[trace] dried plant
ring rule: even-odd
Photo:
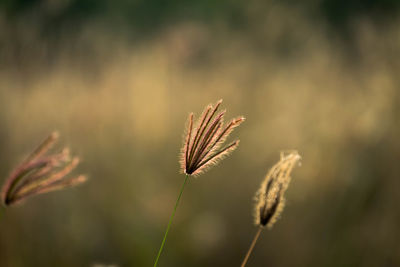
[[[224,111],[217,114],[218,109],[223,101],[219,100],[214,107],[211,104],[206,107],[198,121],[195,127],[193,127],[193,112],[189,115],[183,147],[181,151],[181,157],[180,161],[181,167],[181,171],[186,174],[167,227],[162,243],[155,260],[154,267],[156,267],[163,248],[173,219],[181,197],[189,176],[199,175],[212,166],[216,164],[230,153],[238,147],[239,140],[233,142],[222,148],[221,147],[231,132],[245,120],[244,117],[239,117],[232,120],[225,126],[223,125]]]
[[[293,151],[285,155],[284,151],[281,154],[280,161],[273,166],[269,171],[256,194],[255,217],[255,224],[259,227],[257,232],[241,266],[245,266],[252,251],[258,239],[263,228],[268,227],[270,229],[279,217],[283,209],[285,201],[284,194],[287,189],[291,179],[291,173],[295,165],[299,162],[301,158],[297,151]]]
[[[69,154],[69,149],[65,148],[59,153],[51,155],[46,155],[46,154],[58,139],[59,135],[57,132],[53,132],[29,155],[27,159],[22,162],[11,174],[6,181],[2,189],[1,198],[4,205],[9,206],[17,203],[29,197],[77,185],[86,181],[86,177],[82,175],[71,178],[65,178],[79,163],[79,158],[75,157],[71,158]]]
[[[237,148],[239,140],[233,142],[221,149],[222,145],[231,132],[245,120],[244,117],[239,117],[234,119],[223,128],[223,118],[226,111],[223,111],[216,115],[218,109],[222,102],[222,99],[216,103],[214,108],[210,105],[208,105],[197,123],[196,131],[192,135],[193,125],[193,112],[189,116],[188,125],[186,131],[185,143],[182,149],[181,160],[181,170],[188,175],[199,175],[211,166],[216,164],[227,155]]]

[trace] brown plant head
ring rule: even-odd
[[[292,151],[286,155],[282,151],[280,161],[273,166],[269,171],[256,194],[255,219],[255,224],[264,227],[271,228],[276,221],[283,210],[285,199],[284,194],[287,189],[291,179],[290,175],[295,165],[299,162],[301,158],[297,151]]]
[[[214,107],[211,104],[206,107],[198,121],[195,127],[193,127],[193,112],[189,115],[184,144],[182,150],[180,164],[181,162],[181,170],[188,175],[198,175],[217,163],[236,149],[239,143],[239,139],[229,144],[222,148],[221,147],[231,132],[246,119],[243,117],[239,117],[232,120],[226,125],[223,125],[223,120],[225,111],[217,112],[223,100],[219,100]]]
[[[68,148],[64,148],[60,153],[51,155],[45,155],[57,140],[59,136],[57,132],[53,132],[13,171],[6,181],[2,189],[1,198],[4,205],[9,206],[25,199],[28,197],[48,192],[62,189],[82,183],[86,181],[86,177],[82,175],[71,178],[65,178],[79,163],[79,158],[75,157],[70,157]]]

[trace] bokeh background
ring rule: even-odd
[[[400,266],[400,163],[400,33],[399,0],[380,0],[233,1],[60,0],[2,0],[0,6],[0,183],[4,181],[15,165],[49,133],[56,129],[61,132],[60,150],[64,144],[84,160],[76,172],[88,174],[90,179],[86,184],[70,190],[39,196],[7,210],[0,217],[0,267],[36,266],[92,266],[96,264],[127,266],[152,266],[180,186],[184,178],[179,172],[178,160],[184,127],[189,112],[200,113],[205,105],[223,98],[228,118],[243,114],[248,120],[232,134],[230,140],[241,139],[240,147],[228,158],[188,184],[160,261],[160,266],[239,266],[256,230],[253,224],[253,196],[267,171],[277,161],[281,150],[297,149],[303,158],[301,167],[296,168],[287,195],[287,205],[281,218],[272,230],[263,233],[247,266]]]

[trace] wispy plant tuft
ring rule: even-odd
[[[239,140],[233,142],[222,148],[221,147],[231,132],[245,120],[244,117],[239,117],[230,121],[227,125],[223,126],[224,111],[217,114],[218,109],[223,101],[219,100],[214,107],[211,104],[206,107],[198,121],[195,127],[193,127],[194,116],[191,112],[186,129],[184,145],[181,151],[181,157],[180,161],[181,167],[181,171],[186,174],[183,184],[181,188],[167,227],[162,243],[155,260],[154,267],[156,267],[165,243],[173,219],[181,197],[189,176],[199,175],[212,166],[216,164],[227,155],[237,148]]]
[[[301,158],[297,151],[292,151],[286,155],[281,151],[280,161],[273,166],[268,172],[265,178],[256,194],[255,217],[255,223],[259,228],[241,266],[245,266],[263,228],[268,227],[270,229],[279,217],[284,207],[285,199],[284,194],[287,189],[291,179],[291,173],[295,165],[298,164]]]
[[[255,217],[255,224],[262,227],[266,226],[270,229],[278,218],[283,209],[285,201],[284,194],[287,189],[291,179],[290,175],[296,163],[298,163],[301,158],[297,151],[295,151],[285,155],[282,151],[280,161],[273,166],[269,171],[256,194]]]
[[[225,110],[217,114],[218,109],[223,101],[219,100],[214,107],[211,104],[206,107],[198,121],[194,132],[193,129],[193,112],[189,116],[184,145],[182,149],[181,160],[181,170],[188,175],[199,175],[211,166],[216,164],[227,155],[237,148],[239,140],[233,142],[222,148],[221,147],[231,132],[246,119],[243,117],[239,117],[232,120],[225,126],[223,124],[223,119],[225,114]]]
[[[82,175],[70,178],[65,177],[79,164],[79,157],[70,157],[69,148],[64,148],[60,153],[49,155],[46,154],[58,139],[59,135],[57,132],[53,132],[13,171],[6,181],[2,189],[1,198],[4,205],[9,206],[19,202],[29,197],[77,185],[86,181],[86,177]]]

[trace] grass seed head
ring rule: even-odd
[[[62,189],[82,183],[86,181],[86,177],[82,175],[72,178],[66,177],[72,170],[76,168],[79,163],[79,158],[75,157],[71,158],[70,153],[68,148],[64,148],[60,153],[49,155],[46,154],[58,139],[59,135],[57,132],[53,132],[13,171],[6,181],[2,189],[1,195],[1,199],[4,205],[8,206],[19,202],[31,196]]]
[[[189,116],[185,135],[184,144],[181,152],[181,171],[189,175],[198,175],[217,163],[237,148],[239,141],[235,141],[223,147],[222,146],[231,132],[246,119],[243,117],[239,117],[232,120],[225,126],[223,122],[225,111],[217,112],[223,100],[219,100],[214,106],[210,105],[207,106],[195,126],[193,121],[194,117],[193,112]]]
[[[291,179],[291,173],[295,165],[298,164],[301,158],[297,151],[292,151],[285,155],[282,151],[280,161],[273,166],[269,171],[256,194],[255,217],[255,224],[264,227],[271,228],[279,217],[284,207],[285,199],[284,194],[287,189]]]

